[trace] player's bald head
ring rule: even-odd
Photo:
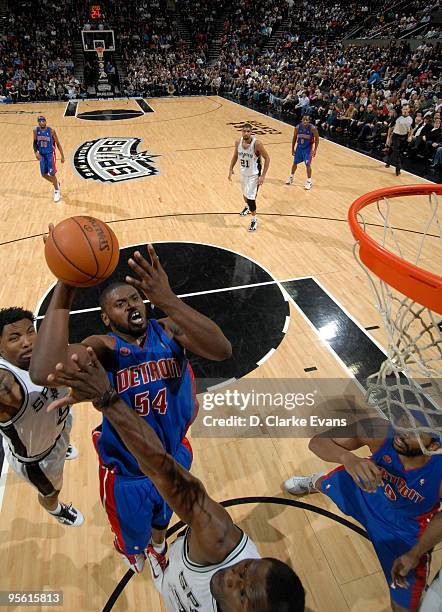
[[[106,304],[109,298],[114,291],[121,287],[130,287],[130,285],[123,281],[115,281],[104,288],[101,293],[99,297],[99,305],[102,310],[105,310]]]

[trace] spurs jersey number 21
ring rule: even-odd
[[[252,138],[251,142],[248,147],[244,148],[243,140],[242,136],[237,147],[239,161],[240,165],[240,171],[241,175],[246,176],[255,176],[260,174],[260,157],[256,155],[255,148],[256,138]]]
[[[12,454],[23,463],[33,462],[41,460],[49,453],[64,428],[66,419],[69,413],[69,406],[47,413],[47,407],[51,402],[67,393],[66,389],[62,388],[58,389],[38,386],[31,381],[28,371],[23,370],[0,358],[0,368],[11,372],[23,391],[23,402],[16,415],[8,421],[0,423],[0,432],[6,440]]]

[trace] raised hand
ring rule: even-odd
[[[81,402],[90,401],[93,403],[98,402],[104,395],[112,390],[109,380],[105,371],[92,348],[87,347],[88,358],[87,362],[81,363],[77,354],[73,354],[70,360],[65,364],[59,362],[56,366],[55,371],[50,374],[47,379],[49,385],[54,386],[63,386],[70,387],[70,393],[62,398],[57,399],[48,406],[48,412],[61,407]]]
[[[153,304],[161,308],[164,305],[169,303],[171,299],[176,299],[175,295],[171,290],[168,278],[152,245],[148,245],[147,249],[150,260],[150,263],[143,257],[139,251],[134,252],[134,258],[128,260],[129,265],[138,278],[127,276],[125,281],[140,290]]]

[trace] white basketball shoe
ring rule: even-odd
[[[326,474],[326,471],[321,473],[316,473],[306,477],[298,476],[294,476],[288,479],[284,483],[284,487],[287,492],[293,495],[302,495],[313,494],[319,492],[315,487],[316,483],[320,478]]]

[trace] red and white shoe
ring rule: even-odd
[[[166,555],[167,551],[167,543],[165,542],[164,548],[161,553],[157,552],[154,547],[151,540],[148,546],[145,551],[146,559],[149,561],[153,581],[157,589],[161,592],[161,585],[165,569],[166,569],[168,562]]]
[[[114,546],[117,551],[121,556],[124,563],[127,567],[136,573],[140,573],[143,571],[146,557],[144,552],[137,554],[128,554],[122,551],[116,539],[114,539]]]

